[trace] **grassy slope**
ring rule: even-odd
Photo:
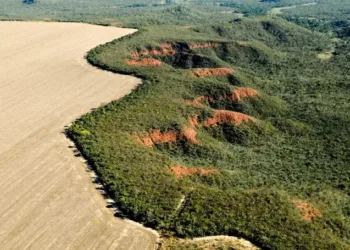
[[[123,100],[110,104],[84,116],[69,129],[69,133],[85,156],[96,169],[104,183],[123,211],[131,218],[160,229],[173,232],[180,236],[197,236],[221,234],[243,236],[260,246],[273,249],[307,249],[344,248],[350,237],[349,214],[349,131],[347,124],[350,120],[348,110],[349,96],[348,75],[344,74],[349,66],[341,55],[325,62],[319,61],[316,56],[319,50],[325,49],[331,42],[325,37],[308,31],[278,19],[256,18],[235,22],[198,26],[191,28],[180,26],[155,26],[142,29],[135,35],[98,47],[89,53],[88,59],[92,64],[111,71],[135,75],[144,78],[144,84]],[[188,54],[206,58],[208,64],[217,67],[232,67],[238,70],[229,77],[195,78],[189,75],[188,63],[175,61],[170,57],[155,57],[167,63],[161,68],[135,67],[126,64],[125,59],[130,58],[130,52],[138,49],[157,48],[161,42],[169,42],[178,47],[178,54],[191,42],[213,41],[225,44],[221,47],[184,51]],[[162,144],[152,148],[145,148],[129,135],[134,133],[145,135],[149,129],[154,129],[179,131],[188,124],[188,118],[199,113],[203,119],[212,116],[213,110],[219,108],[243,112],[254,116],[262,121],[259,126],[222,126],[212,129],[197,127],[199,145],[192,145],[183,139],[175,144]],[[221,96],[241,86],[253,87],[262,93],[259,98],[241,103],[221,102],[207,103],[203,109],[186,105],[183,99],[192,99],[199,95]],[[222,170],[221,175],[201,176],[197,175],[179,179],[168,172],[172,164]],[[292,202],[293,198],[307,201],[322,212],[323,216],[307,223]],[[183,195],[187,195],[183,208],[176,209]],[[240,41],[249,42],[243,46]]]

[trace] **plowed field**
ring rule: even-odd
[[[132,77],[119,75],[97,69],[89,65],[84,58],[87,51],[100,44],[134,32],[135,30],[106,27],[74,23],[6,22],[0,22],[0,241],[1,249],[131,249],[153,249],[156,242],[156,235],[150,231],[133,223],[114,217],[112,209],[107,208],[108,203],[97,189],[85,164],[81,158],[74,156],[72,144],[62,132],[71,122],[92,109],[128,94],[141,81]]]

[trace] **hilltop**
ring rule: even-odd
[[[328,248],[345,249],[350,231],[348,215],[349,150],[349,132],[347,125],[350,119],[346,105],[349,101],[348,88],[342,84],[349,76],[340,73],[347,66],[340,56],[327,61],[321,60],[316,56],[334,43],[328,36],[307,30],[276,17],[238,18],[219,25],[173,26],[148,26],[131,36],[100,46],[89,53],[88,61],[95,66],[118,73],[129,74],[143,78],[143,83],[132,94],[84,116],[69,129],[69,133],[83,154],[97,171],[106,187],[126,216],[178,237],[192,237],[224,234],[244,237],[262,248],[277,249],[324,249]]]

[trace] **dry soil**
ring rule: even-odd
[[[94,68],[86,63],[84,56],[87,51],[100,44],[131,33],[135,30],[96,26],[76,23],[0,22],[0,241],[1,249],[61,249],[153,249],[156,243],[157,236],[152,232],[133,223],[114,217],[112,210],[106,207],[107,203],[96,187],[82,159],[74,156],[72,145],[62,132],[70,123],[83,114],[100,105],[119,98],[130,92],[140,81],[136,78],[114,74]]]

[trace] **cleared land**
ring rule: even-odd
[[[285,10],[294,9],[298,7],[309,6],[315,5],[318,3],[316,2],[310,2],[312,3],[308,3],[297,5],[288,6],[284,7],[279,7],[271,9],[272,10],[267,13],[270,15],[279,15],[283,14],[283,10]]]
[[[114,74],[97,69],[87,64],[84,58],[86,52],[97,45],[134,32],[134,30],[113,28],[74,23],[48,23],[0,22],[0,122],[1,126],[0,133],[0,244],[3,249],[153,249],[156,242],[156,235],[146,229],[132,223],[115,218],[111,209],[107,208],[107,203],[94,185],[84,162],[74,155],[71,143],[62,132],[65,126],[92,108],[119,98],[130,92],[140,81],[136,78]]]

